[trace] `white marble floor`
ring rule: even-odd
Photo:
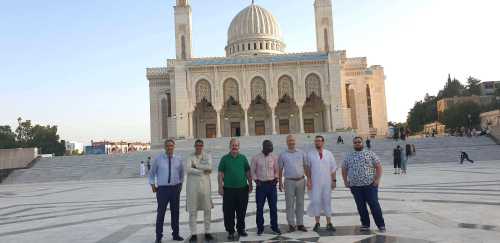
[[[239,240],[249,242],[363,242],[367,243],[384,242],[414,243],[425,242],[500,242],[500,161],[478,161],[474,164],[443,163],[417,164],[410,167],[408,176],[393,175],[390,167],[385,171],[380,194],[381,202],[385,215],[388,231],[384,234],[373,233],[362,235],[356,227],[360,224],[353,199],[349,192],[341,185],[333,194],[334,223],[338,230],[334,235],[313,232],[285,234],[277,238],[269,233],[257,238],[255,231],[255,207],[254,194],[251,195],[246,222],[250,236]],[[156,203],[145,178],[132,179],[77,181],[0,185],[0,243],[27,242],[44,242],[103,243],[122,242],[139,243],[154,242],[154,227]],[[221,199],[213,192],[214,202],[212,232],[217,234],[218,242],[224,242],[225,238],[223,225]],[[187,239],[190,235],[187,223],[187,214],[184,209],[185,197],[181,198],[181,234]],[[285,232],[284,194],[279,194],[279,222]],[[164,243],[170,240],[169,218],[167,212]],[[306,223],[310,228],[314,221],[306,215]]]

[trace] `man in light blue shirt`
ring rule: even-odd
[[[184,178],[184,168],[182,158],[174,154],[175,144],[174,140],[168,139],[170,140],[165,141],[165,149],[166,153],[164,153],[155,158],[148,178],[149,184],[151,185],[153,193],[156,193],[158,206],[157,210],[156,231],[156,243],[161,243],[163,235],[163,227],[165,214],[168,204],[170,204],[172,236],[174,241],[185,241],[179,234],[179,215],[180,193],[182,189],[182,185]]]

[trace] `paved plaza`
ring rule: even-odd
[[[327,231],[285,234],[279,237],[270,234],[256,235],[255,222],[255,194],[251,194],[246,220],[249,236],[238,240],[245,242],[336,242],[382,243],[386,242],[409,243],[440,242],[500,242],[500,155],[500,146],[493,144],[488,138],[438,138],[430,139],[408,140],[417,145],[417,156],[409,164],[409,175],[401,176],[392,174],[390,155],[390,148],[396,143],[388,140],[374,140],[375,151],[381,155],[385,169],[380,192],[381,203],[384,211],[388,230],[383,234],[375,232],[361,233],[358,228],[359,220],[353,198],[342,182],[338,183],[339,188],[333,193],[334,223],[338,231],[330,235]],[[145,178],[138,178],[133,174],[137,169],[136,156],[144,156],[162,151],[153,151],[146,154],[135,154],[130,157],[110,157],[106,163],[102,157],[81,157],[79,161],[72,157],[41,160],[31,169],[14,173],[0,187],[0,242],[76,242],[109,243],[114,242],[147,243],[154,242],[156,200]],[[212,194],[215,205],[212,216],[212,231],[217,237],[216,242],[225,242],[226,236],[223,225],[221,197],[216,194],[216,176],[212,175]],[[181,202],[181,236],[189,239],[188,215],[185,210],[185,198],[183,190]],[[226,140],[206,141],[217,158],[227,149]],[[251,154],[258,150],[260,137],[242,141],[243,153]],[[286,229],[284,193],[280,193],[278,205],[281,228],[284,233]],[[472,158],[476,160],[475,164],[459,164],[457,151],[467,148]],[[329,147],[335,151],[338,163],[344,152],[349,150],[349,145],[334,145],[329,142]],[[171,231],[167,212],[164,242],[169,242]],[[180,153],[191,149],[190,141],[178,142]],[[303,137],[301,147],[306,149],[311,138]],[[305,224],[311,229],[313,225],[313,219],[305,216]],[[53,180],[49,182],[45,174],[53,175]],[[284,141],[283,137],[276,137],[274,142]],[[284,145],[277,144],[277,151],[282,150]],[[266,214],[266,225],[270,221]],[[333,141],[333,134],[327,140]],[[199,218],[201,225],[202,213]]]

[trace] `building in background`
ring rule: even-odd
[[[194,58],[192,50],[192,9],[188,0],[176,0],[175,17],[176,59],[168,59],[165,67],[147,69],[150,91],[150,107],[151,139],[153,147],[161,147],[162,142],[168,138],[205,138],[247,136],[278,134],[330,132],[352,128],[361,136],[385,136],[388,130],[384,70],[382,66],[368,66],[367,57],[348,58],[346,50],[335,50],[332,5],[332,0],[314,0],[314,7],[317,51],[301,53],[285,53],[286,44],[282,36],[277,19],[267,10],[253,3],[237,14],[230,24],[225,52],[226,57],[204,58]]]
[[[84,152],[84,147],[83,143],[76,142],[72,141],[65,141],[66,153],[67,155],[71,155],[76,153],[79,154],[80,154]]]
[[[85,154],[119,154],[133,152],[142,151],[146,151],[150,150],[150,143],[134,142],[131,143],[123,141],[116,142],[108,141],[101,141],[97,142],[91,141],[91,145],[85,147]]]
[[[480,83],[481,91],[481,95],[494,95],[496,89],[500,89],[500,81],[485,81]]]
[[[481,106],[489,105],[496,101],[496,97],[492,96],[481,96],[474,95],[470,96],[458,96],[450,98],[444,98],[437,101],[437,106],[438,120],[441,120],[443,112],[451,106],[459,104],[464,103],[470,102],[475,103]]]

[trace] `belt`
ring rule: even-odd
[[[302,177],[296,178],[284,178],[287,180],[298,181],[300,181],[306,178],[303,176]]]
[[[255,181],[259,184],[275,184],[277,183],[277,179],[273,179],[275,180],[271,180],[265,181],[257,180]]]

